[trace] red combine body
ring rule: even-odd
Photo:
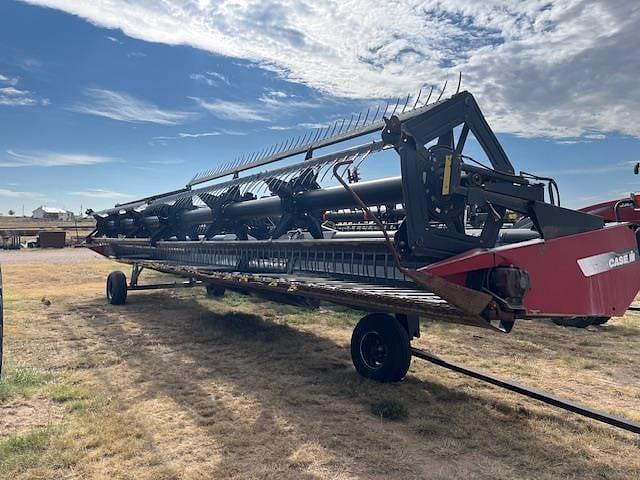
[[[631,194],[630,198],[624,199],[613,200],[592,205],[578,209],[579,211],[602,217],[606,222],[617,222],[622,221],[640,225],[640,210],[637,206],[636,198],[636,194]]]

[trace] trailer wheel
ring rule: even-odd
[[[585,328],[591,325],[601,325],[607,322],[611,317],[597,316],[585,316],[583,317],[572,317],[554,318],[553,321],[556,325],[569,327],[580,328]]]
[[[124,273],[120,271],[113,271],[108,275],[106,285],[106,294],[109,303],[113,305],[121,305],[125,304],[127,296],[127,286],[126,277]]]
[[[225,292],[225,288],[221,286],[213,284],[207,284],[206,287],[207,296],[212,297],[221,297],[223,296]]]
[[[409,338],[407,332],[393,316],[385,314],[376,313],[367,315],[360,320],[354,329],[351,340],[351,355],[353,363],[358,373],[363,376],[381,382],[395,382],[401,380],[407,373],[411,360],[411,354]]]

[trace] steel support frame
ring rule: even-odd
[[[158,283],[139,285],[138,281],[141,274],[146,267],[136,261],[130,266],[132,267],[130,279],[127,289],[129,291],[154,290],[164,289],[185,288],[189,288],[203,285],[203,281],[199,281],[192,277],[185,281],[180,282]]]

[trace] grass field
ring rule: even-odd
[[[231,293],[220,299],[207,299],[201,289],[131,293],[126,307],[107,306],[104,297],[104,278],[118,265],[74,250],[66,250],[64,261],[24,252],[4,262],[6,367],[0,382],[0,479],[54,478],[141,479],[390,479],[560,479],[634,479],[640,474],[640,438],[415,360],[404,382],[381,385],[360,378],[351,367],[348,349],[350,335],[359,313],[324,306],[318,311],[306,311]],[[423,322],[423,336],[416,345],[455,360],[640,422],[640,315],[631,313],[601,328],[574,330],[547,323],[520,322],[509,336],[476,329]]]

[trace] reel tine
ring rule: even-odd
[[[346,128],[345,131],[346,132],[348,132],[350,129],[351,124],[353,121],[354,114],[352,112],[351,117],[349,123]]]
[[[394,115],[399,105],[400,101],[400,97],[398,97],[396,103],[392,112],[391,115],[392,116]]]
[[[283,152],[285,152],[289,150],[294,146],[295,142],[297,139],[294,135],[293,137],[289,137],[289,138],[285,143],[285,148],[284,146]]]
[[[302,145],[306,145],[305,146],[309,144],[313,131],[314,130],[310,130],[304,133],[304,140],[302,144]]]
[[[274,144],[269,147],[265,156],[265,158],[272,156],[275,151],[277,147],[277,144]]]
[[[342,133],[342,130],[344,125],[346,121],[346,118],[342,118],[342,123],[341,121],[340,127],[338,131],[338,133]]]
[[[316,142],[319,138],[322,131],[322,129],[321,127],[317,129],[317,132],[312,142],[311,142],[312,144]]]
[[[386,103],[386,105],[384,110],[382,114],[383,119],[384,118],[390,105],[390,100],[387,100]]]
[[[378,103],[377,106],[376,112],[371,121],[371,123],[374,123],[377,119],[378,115],[380,111],[380,103]]]
[[[354,130],[358,128],[358,126],[360,119],[362,115],[362,112],[359,112],[358,115],[356,122],[353,128]]]
[[[334,135],[336,128],[338,124],[338,121],[336,121],[333,125],[333,127],[329,136],[330,136],[330,137]]]
[[[364,127],[367,123],[368,118],[370,113],[370,107],[368,107],[366,113],[365,117],[363,121],[363,125]]]
[[[410,93],[409,95],[408,93],[407,98],[402,109],[401,113],[404,113],[409,102],[410,98]]]
[[[462,73],[460,70],[459,75],[458,82],[456,92],[456,94],[458,94],[460,90],[461,85]]]
[[[330,171],[331,173],[333,163],[335,163],[336,162],[331,162],[326,164],[321,167],[321,171],[323,169],[325,170],[321,177],[320,182],[324,181],[324,180],[329,173]]]
[[[428,105],[430,99],[432,95],[434,88],[434,86],[432,85],[429,92],[427,99],[424,104],[423,106]]]
[[[414,105],[413,104],[412,110],[415,110],[419,102],[420,97],[422,92],[422,88],[420,88],[419,92],[416,98]]]
[[[442,90],[436,101],[437,102],[439,102],[443,95],[446,89],[448,80],[445,80]]]

